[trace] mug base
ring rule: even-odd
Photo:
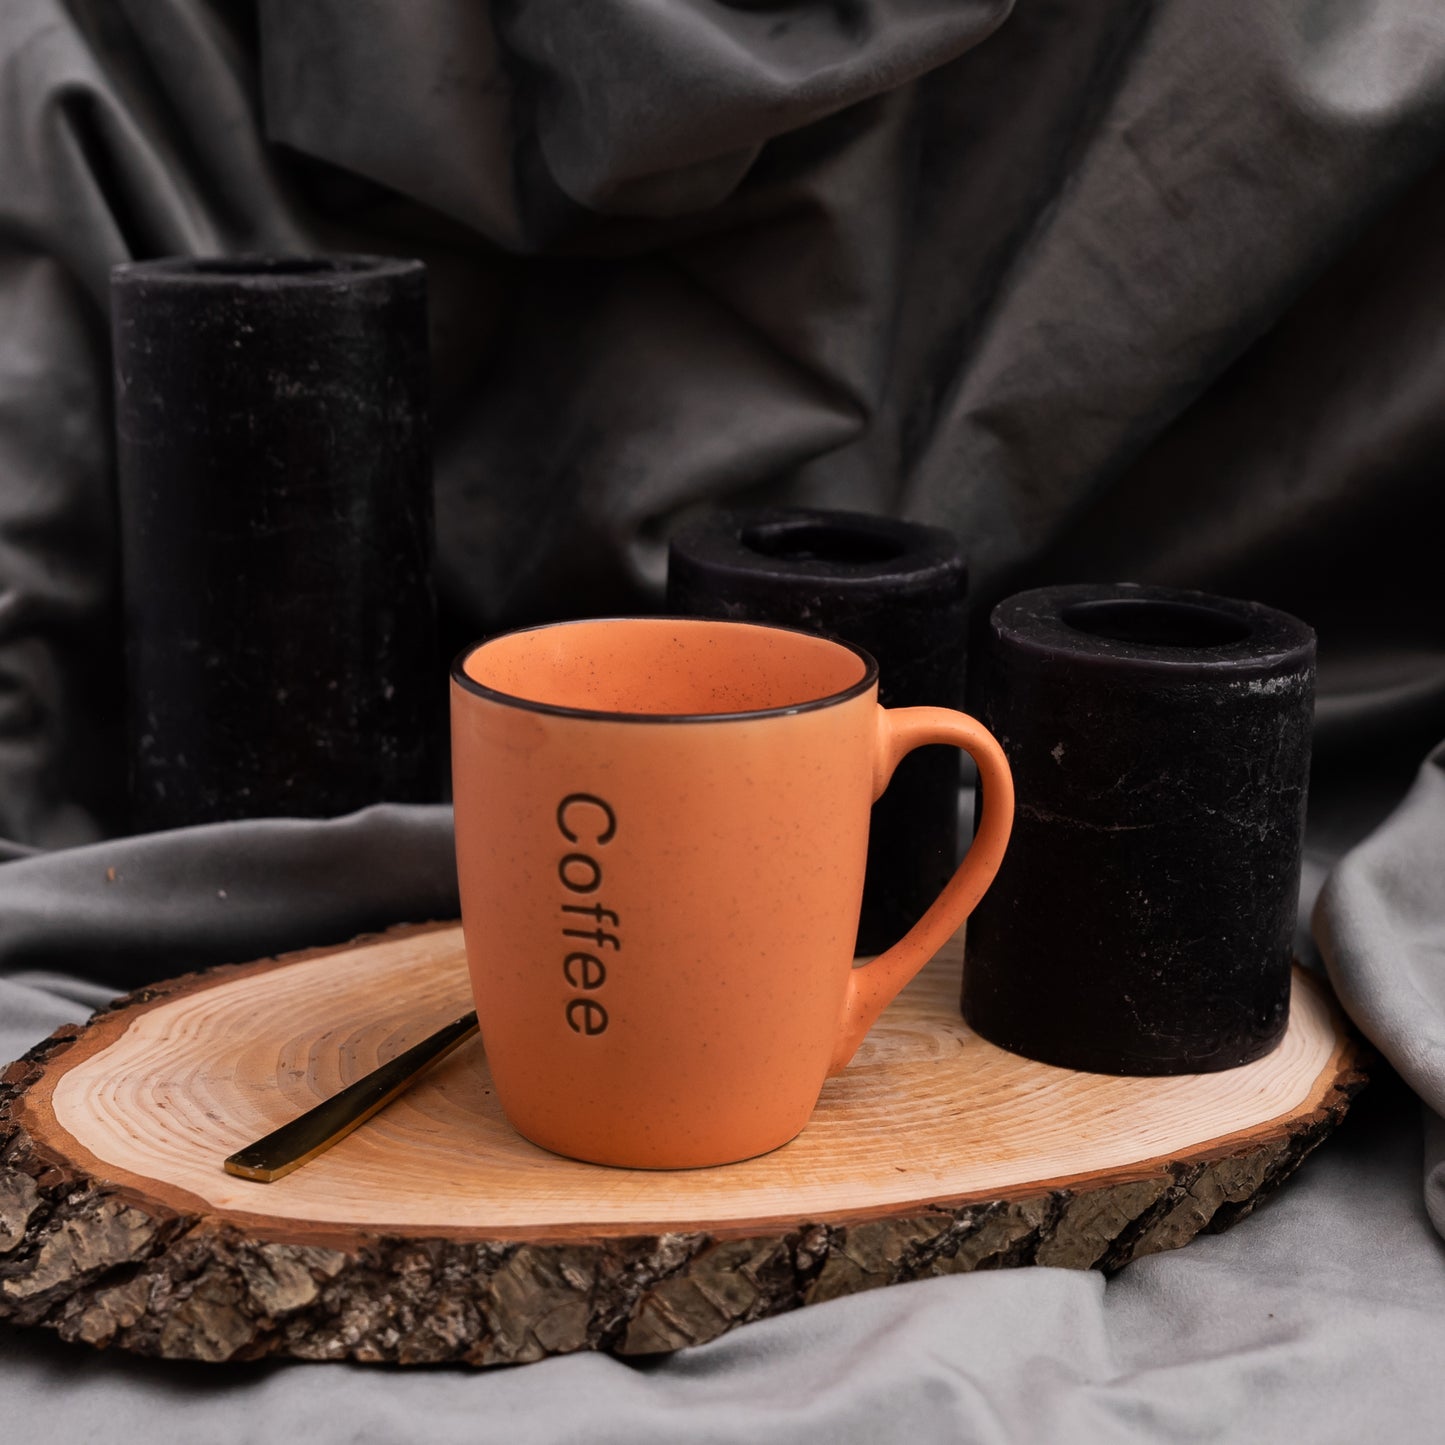
[[[723,1150],[695,1149],[643,1149],[572,1143],[548,1135],[546,1130],[532,1130],[510,1122],[520,1137],[552,1154],[572,1161],[614,1168],[666,1172],[730,1166],[772,1153],[790,1143],[801,1133],[806,1124],[790,1130],[786,1136],[760,1146]]]

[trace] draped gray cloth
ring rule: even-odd
[[[156,254],[338,248],[420,256],[430,266],[436,391],[438,548],[445,642],[544,618],[656,607],[668,533],[704,506],[765,501],[863,508],[953,526],[971,556],[976,613],[1026,584],[1130,578],[1253,597],[1302,615],[1320,631],[1320,688],[1305,897],[1325,963],[1347,1007],[1389,1062],[1357,1115],[1277,1199],[1227,1235],[1133,1265],[1115,1280],[1041,1270],[953,1278],[820,1306],[646,1367],[578,1357],[485,1376],[304,1366],[203,1370],[87,1353],[30,1333],[0,1331],[0,1402],[17,1440],[71,1439],[97,1419],[115,1439],[242,1439],[298,1428],[317,1440],[1061,1440],[1438,1438],[1445,1317],[1445,1124],[1445,760],[1445,648],[1437,477],[1444,452],[1445,20],[1431,0],[733,0],[495,0],[6,0],[0,11],[0,839],[0,1055],[8,1058],[116,991],[208,962],[315,944],[456,908],[446,810],[383,806],[332,823],[278,819],[122,840],[121,666],[106,318],[108,267]]]

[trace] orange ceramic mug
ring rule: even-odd
[[[504,634],[467,652],[453,666],[451,696],[457,855],[465,939],[482,1036],[501,1107],[522,1135],[557,1153],[609,1165],[666,1168],[724,1164],[777,1148],[803,1129],[828,1074],[842,1070],[883,1008],[963,921],[995,875],[1012,825],[1013,789],[1003,751],[977,720],[943,708],[881,709],[874,661],[857,648],[779,627],[694,619],[627,618],[564,623]],[[949,743],[970,751],[980,768],[987,802],[971,850],[937,901],[901,942],[861,968],[852,965],[871,806],[904,753],[929,743]]]

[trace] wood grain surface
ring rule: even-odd
[[[270,1185],[224,1174],[221,1159],[423,1037],[471,1005],[459,926],[445,924],[400,929],[341,948],[216,970],[159,985],[38,1048],[0,1083],[0,1316],[55,1327],[65,1336],[165,1355],[228,1360],[276,1352],[308,1357],[496,1364],[588,1347],[640,1353],[698,1342],[751,1319],[867,1287],[973,1268],[1036,1262],[1111,1268],[1233,1221],[1284,1178],[1337,1121],[1363,1079],[1359,1052],[1320,983],[1297,970],[1290,1027],[1279,1050],[1241,1070],[1176,1078],[1117,1078],[1062,1070],[1009,1055],[973,1035],[957,1012],[961,940],[942,952],[879,1021],[846,1073],[828,1082],[810,1125],[788,1146],[740,1165],[676,1172],[609,1169],[561,1159],[522,1140],[500,1114],[479,1039],[464,1045],[383,1113],[308,1166]]]

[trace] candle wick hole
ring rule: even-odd
[[[347,258],[276,255],[267,256],[198,258],[187,262],[183,269],[189,274],[244,277],[260,277],[348,274],[370,269],[370,263]]]
[[[749,550],[771,558],[788,561],[813,561],[844,565],[867,565],[891,562],[905,555],[906,547],[894,539],[879,535],[863,527],[851,527],[841,522],[789,521],[754,523],[741,532],[740,541]]]
[[[1123,643],[1159,647],[1200,648],[1224,646],[1242,642],[1251,636],[1253,629],[1247,621],[1215,608],[1190,602],[1145,598],[1116,598],[1077,602],[1063,608],[1059,616],[1067,626],[1091,636]]]

